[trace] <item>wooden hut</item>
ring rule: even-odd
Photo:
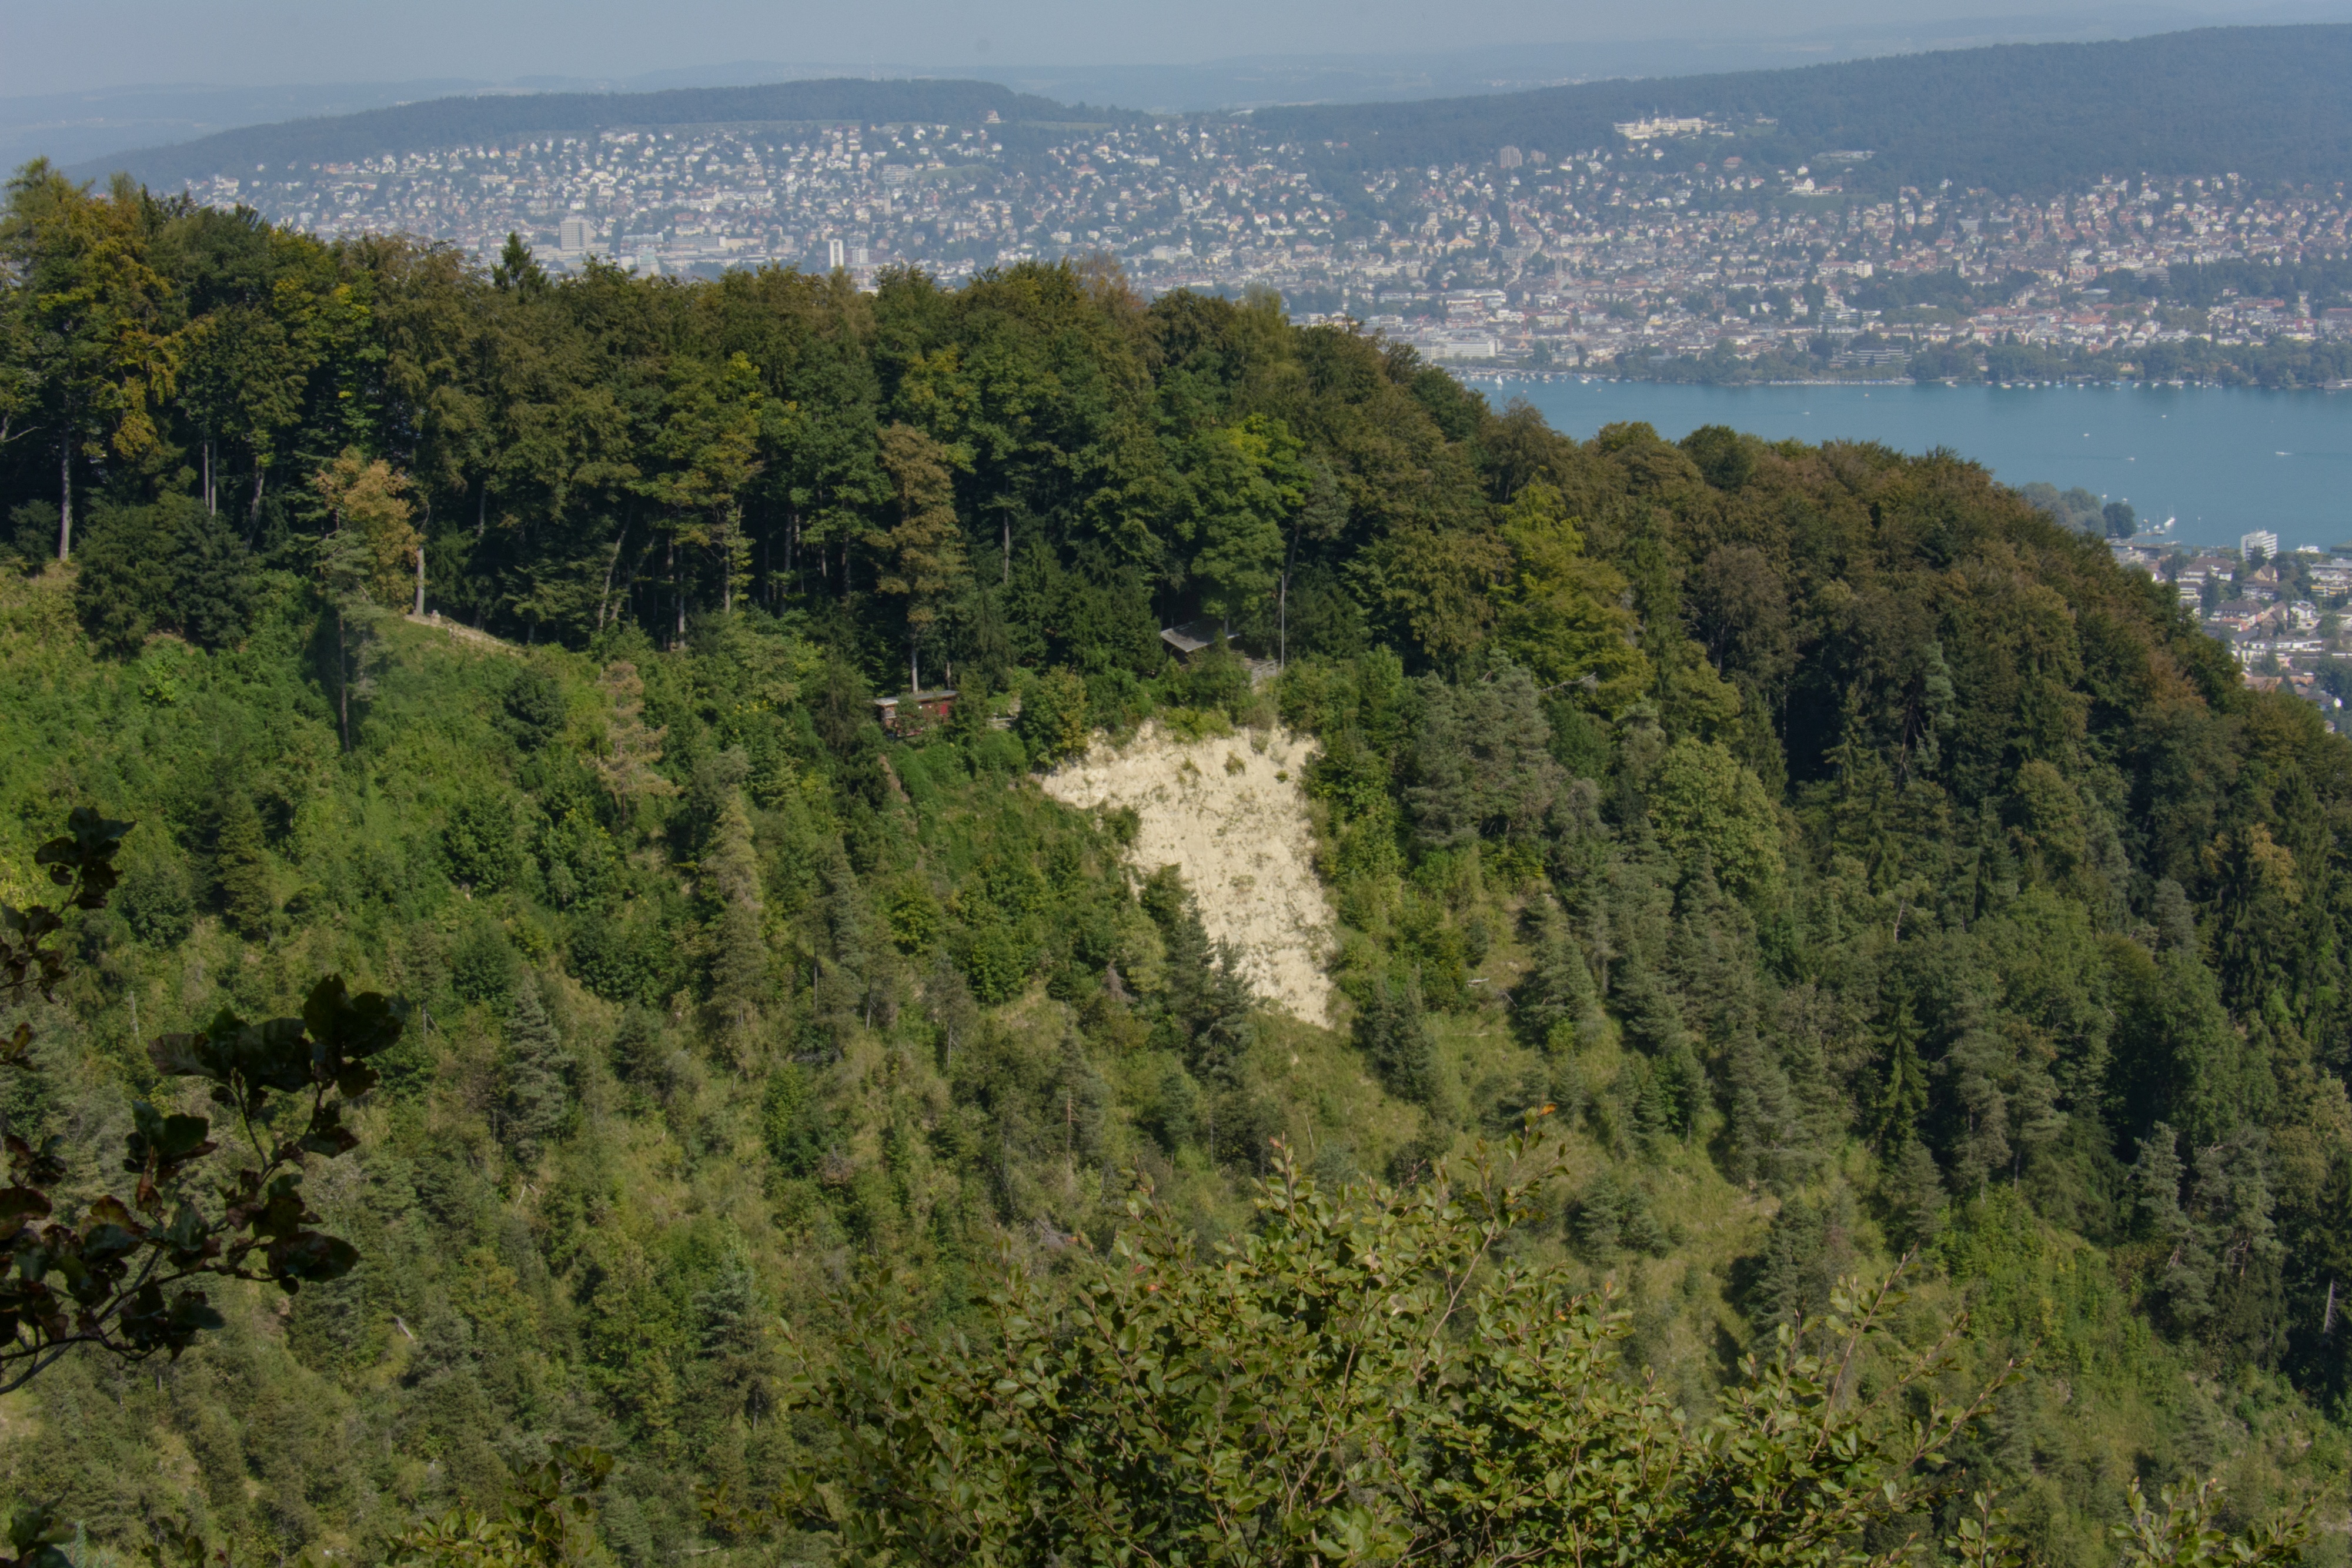
[[[917,727],[924,727],[942,722],[951,714],[958,694],[953,688],[940,688],[874,699],[877,716],[886,732],[896,734]]]

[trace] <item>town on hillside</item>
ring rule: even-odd
[[[1009,155],[991,124],[639,129],[446,149],[358,162],[272,166],[192,183],[192,195],[323,235],[406,232],[449,243],[488,262],[515,232],[551,270],[578,269],[593,257],[641,273],[709,276],[748,266],[845,268],[865,283],[888,266],[918,266],[948,282],[1025,259],[1108,253],[1140,291],[1277,289],[1302,321],[1346,316],[1440,361],[1537,370],[1612,369],[1618,374],[2031,377],[2067,357],[2103,374],[2175,380],[2234,346],[2352,342],[2352,298],[2208,289],[2188,303],[2165,287],[2174,268],[2341,258],[2347,248],[2344,187],[2259,187],[2225,170],[2197,179],[2114,178],[2045,202],[1980,190],[1902,188],[1891,200],[1844,189],[1871,149],[1831,149],[1787,167],[1759,167],[1708,147],[1726,130],[1696,118],[1632,120],[1604,148],[1496,147],[1483,163],[1344,174],[1312,147],[1255,137],[1246,119],[1195,117],[1075,131],[1050,145]]]

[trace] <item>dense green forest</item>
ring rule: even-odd
[[[1569,1321],[1555,1291],[1613,1283],[1622,1319],[1576,1318],[1555,1348],[1612,1343],[1588,1417],[1630,1434],[1749,1410],[1743,1355],[1800,1385],[1987,1406],[1948,1434],[1947,1484],[1889,1497],[1868,1547],[1987,1561],[1961,1516],[1991,1486],[2036,1561],[2110,1563],[2133,1491],[2221,1475],[2231,1525],[2317,1497],[2316,1559],[2342,1557],[2352,1181],[2346,1019],[2352,754],[2305,704],[2250,691],[2169,594],[1959,458],[1616,425],[1580,444],[1368,337],[1288,324],[1276,299],[1134,298],[1114,271],[1023,266],[945,292],[923,277],[732,274],[718,283],[541,276],[519,246],[490,274],[406,240],[318,241],[123,187],[94,196],[35,167],[10,189],[0,295],[0,903],[33,900],[36,850],[74,803],[130,821],[112,900],[79,918],[58,999],[17,1008],[37,1071],[0,1078],[10,1136],[62,1142],[65,1192],[114,1180],[138,1096],[173,1096],[149,1048],[216,1013],[289,1014],[323,973],[390,997],[406,1023],[305,1190],[359,1264],[297,1293],[220,1287],[224,1326],[169,1364],[71,1357],[0,1403],[0,1494],[51,1503],[72,1563],[124,1563],[183,1521],[246,1561],[374,1560],[422,1521],[609,1454],[586,1561],[856,1558],[909,1516],[841,1500],[919,1452],[864,1425],[856,1387],[914,1387],[972,1418],[1025,1486],[1045,1473],[988,1402],[1122,1313],[1210,1288],[1170,1260],[1220,1244],[1307,1274],[1367,1256],[1361,1234],[1449,1257],[1465,1224],[1438,1174],[1533,1119],[1552,1153],[1515,1197],[1460,1376]],[[1329,1027],[1256,998],[1178,869],[1130,863],[1134,815],[1057,805],[1035,775],[1146,725],[1242,749],[1280,727],[1317,737],[1302,785],[1338,928]],[[1954,1364],[1793,1363],[1837,1286],[1910,1251],[1915,1294],[1885,1320],[1895,1351],[1958,1330]],[[1019,1376],[925,1382],[880,1322],[955,1332]],[[1391,1560],[1376,1509],[1364,1528],[1202,1561]],[[884,733],[872,698],[946,679],[962,695],[946,721]],[[1197,618],[1227,633],[1182,663],[1158,633]],[[784,1491],[802,1512],[730,1511]]]

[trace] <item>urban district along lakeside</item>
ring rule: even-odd
[[[1024,260],[1108,254],[1142,293],[1276,288],[1305,324],[1344,315],[1445,361],[1716,380],[1895,374],[2004,381],[2073,374],[2320,384],[2352,375],[2352,309],[2343,185],[2283,187],[2234,175],[2105,177],[2050,197],[1942,184],[1877,194],[1845,188],[1870,149],[1833,150],[1777,167],[1719,150],[1736,128],[1701,120],[1625,122],[1606,146],[1492,148],[1475,162],[1352,172],[1243,120],[1189,117],[1078,131],[1009,153],[996,125],[897,124],[772,129],[653,127],[409,152],[361,162],[277,166],[190,182],[192,195],[322,235],[406,232],[453,243],[489,266],[510,232],[557,272],[604,260],[638,272],[707,277],[744,267],[845,267],[866,286],[886,267],[918,267],[947,282]]]

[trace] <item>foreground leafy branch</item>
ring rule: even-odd
[[[558,1448],[550,1458],[515,1472],[509,1484],[509,1502],[496,1514],[457,1509],[436,1521],[419,1521],[389,1541],[383,1561],[387,1568],[562,1568],[609,1561],[595,1544],[596,1499],[614,1466],[612,1456],[590,1445]],[[228,1542],[215,1543],[194,1521],[165,1518],[152,1521],[152,1538],[142,1550],[152,1568],[239,1568],[239,1559]],[[72,1528],[60,1524],[55,1506],[37,1504],[19,1508],[10,1534],[19,1555],[0,1555],[0,1568],[74,1568],[59,1546],[74,1538]],[[294,1568],[331,1568],[339,1554],[310,1549],[294,1560]]]
[[[0,1242],[11,1249],[0,1267],[0,1394],[21,1387],[77,1346],[137,1363],[160,1353],[175,1359],[202,1333],[223,1324],[201,1283],[207,1276],[272,1283],[288,1292],[347,1273],[358,1260],[350,1243],[320,1231],[300,1191],[306,1157],[335,1158],[356,1145],[341,1110],[377,1082],[366,1061],[397,1041],[404,1023],[382,994],[350,995],[341,977],[329,976],[312,987],[299,1017],[250,1023],[224,1009],[203,1031],[159,1037],[148,1053],[162,1074],[209,1082],[213,1104],[235,1117],[237,1155],[250,1158],[208,1194],[195,1178],[198,1166],[219,1149],[209,1118],[136,1102],[121,1168],[136,1179],[129,1197],[105,1193],[66,1218],[59,1192],[69,1173],[62,1137],[35,1146],[12,1130],[4,1142],[11,1185],[0,1191]],[[84,808],[70,814],[68,833],[37,852],[53,882],[70,890],[65,909],[101,909],[117,878],[112,861],[129,827]],[[66,967],[51,940],[64,928],[61,910],[0,910],[0,1004],[52,997]],[[0,1054],[7,1066],[30,1072],[31,1025],[20,1022]]]
[[[2017,1370],[2013,1364],[1957,1404],[1937,1396],[1965,1322],[1923,1350],[1905,1350],[1884,1328],[1901,1282],[1843,1283],[1830,1315],[1747,1360],[1717,1416],[1696,1418],[1617,1364],[1630,1321],[1610,1292],[1576,1294],[1563,1267],[1523,1261],[1514,1243],[1559,1166],[1530,1119],[1520,1135],[1410,1192],[1356,1183],[1327,1194],[1282,1150],[1259,1192],[1256,1232],[1202,1252],[1178,1215],[1142,1189],[1108,1256],[1085,1255],[1058,1281],[1011,1265],[989,1301],[985,1333],[933,1336],[918,1328],[903,1281],[869,1281],[842,1301],[835,1342],[804,1345],[793,1396],[822,1436],[774,1500],[755,1511],[711,1495],[705,1509],[724,1534],[794,1525],[831,1533],[842,1563],[1299,1564],[1441,1562],[1509,1564],[1891,1563],[1916,1548],[1901,1525],[1932,1511],[1957,1485],[1948,1455]],[[2007,1536],[1979,1522],[1952,1549],[1983,1565],[2020,1561]],[[2289,1560],[2300,1537],[2292,1528],[2232,1544],[2243,1563]],[[1867,1399],[1853,1391],[1864,1355],[1882,1372]]]
[[[597,1497],[614,1466],[611,1454],[584,1445],[559,1449],[552,1458],[518,1472],[510,1484],[511,1499],[502,1512],[493,1515],[457,1510],[438,1521],[417,1525],[395,1540],[387,1559],[391,1568],[557,1568],[593,1558]]]
[[[39,846],[34,858],[54,884],[68,891],[59,909],[37,904],[22,910],[0,903],[0,1007],[18,1006],[36,995],[49,1000],[66,971],[64,955],[51,943],[64,929],[66,911],[102,909],[120,877],[112,862],[132,822],[110,821],[89,807],[78,807],[68,814],[66,833]],[[32,1039],[29,1025],[21,1023],[4,1047],[12,1060],[20,1059]]]

